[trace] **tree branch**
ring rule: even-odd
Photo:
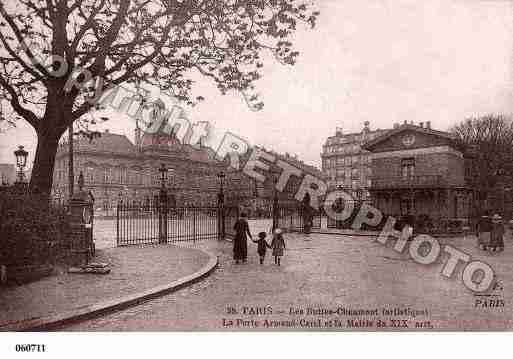
[[[19,102],[17,93],[11,85],[0,75],[0,85],[11,95],[10,103],[13,109],[30,124],[33,128],[37,130],[39,122],[38,117],[31,111],[21,106],[20,102]]]

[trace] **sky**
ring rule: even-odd
[[[250,143],[285,153],[297,154],[300,159],[320,167],[320,154],[327,137],[333,135],[336,127],[342,127],[344,132],[360,131],[364,121],[370,121],[371,128],[391,128],[395,122],[431,122],[433,128],[445,130],[468,117],[496,113],[513,114],[513,1],[473,0],[315,0],[321,13],[317,26],[314,30],[300,29],[293,40],[301,54],[295,67],[285,66],[269,59],[257,87],[266,105],[262,111],[252,112],[237,93],[221,96],[209,81],[200,81],[196,93],[205,96],[206,101],[186,111],[191,121],[207,121],[220,130],[238,134]],[[35,132],[26,124],[19,122],[17,127],[0,135],[0,162],[14,163],[13,152],[20,143],[30,152],[30,162],[36,147]],[[111,131],[133,137],[134,123],[123,116],[114,114],[105,124]]]

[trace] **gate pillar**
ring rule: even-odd
[[[79,179],[79,191],[75,193],[69,203],[69,210],[70,214],[69,219],[70,223],[70,240],[71,254],[69,261],[71,265],[79,266],[88,264],[94,253],[94,247],[92,226],[93,220],[93,201],[91,196],[83,190],[83,176],[81,172]]]

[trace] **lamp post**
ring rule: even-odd
[[[161,205],[163,201],[167,201],[167,189],[166,184],[168,179],[168,175],[169,169],[164,165],[166,164],[162,163],[161,166],[158,171],[160,172],[160,189],[159,193]]]
[[[158,171],[159,171],[161,175],[160,179],[161,183],[161,190],[164,189],[165,189],[165,184],[167,180],[167,174],[168,170],[166,166],[162,162],[161,166]]]
[[[160,176],[161,185],[159,195],[160,199],[159,214],[159,243],[166,243],[167,241],[167,191],[166,186],[168,169],[163,162],[159,170],[161,177]]]
[[[279,214],[278,199],[278,193],[276,187],[278,183],[278,179],[277,175],[274,175],[273,178],[273,223],[272,227],[273,231],[278,227]]]
[[[345,206],[344,200],[341,198],[339,198],[335,204],[335,209],[337,213],[342,210]],[[343,224],[342,221],[338,220],[336,220],[335,225],[336,228],[342,228]],[[341,184],[337,185],[337,190],[341,192],[344,192],[344,188],[343,185],[339,185]]]
[[[68,182],[69,190],[69,198],[70,200],[73,196],[74,192],[74,154],[73,131],[73,124],[71,124],[68,128],[68,153],[69,151],[68,158],[68,178],[69,184]]]
[[[225,223],[224,200],[224,181],[226,176],[224,172],[222,170],[217,176],[219,180],[220,187],[218,195],[218,229],[219,227],[218,235],[218,239],[220,240],[225,238]]]
[[[84,172],[80,171],[78,179],[78,183],[79,191],[82,192],[84,187],[85,182],[83,173]]]
[[[356,192],[357,196],[357,200],[359,201],[362,201],[363,199],[363,190],[361,188],[357,188]]]
[[[24,146],[19,145],[21,146],[18,146],[18,150],[14,151],[14,154],[16,158],[16,162],[18,169],[18,176],[17,183],[21,184],[24,183],[24,169],[26,165],[28,154],[28,152],[24,150]]]
[[[224,204],[224,181],[226,177],[225,173],[222,170],[217,176],[219,180],[220,188],[218,195],[218,205]]]

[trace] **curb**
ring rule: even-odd
[[[23,320],[16,323],[0,326],[0,331],[46,331],[76,322],[97,317],[101,315],[126,308],[170,293],[183,288],[200,280],[212,273],[218,265],[218,257],[205,250],[197,249],[208,255],[209,260],[205,266],[191,275],[186,276],[167,284],[154,287],[150,289],[137,293],[114,299],[101,302],[83,307],[79,309],[67,311],[62,313],[36,319]]]
[[[378,237],[380,233],[351,233],[335,232],[319,231],[315,231],[313,229],[311,233],[326,235],[348,236],[363,237]],[[462,234],[445,234],[441,233],[443,234],[427,234],[430,236],[434,238],[447,238],[449,239],[454,238],[458,238],[462,236]],[[417,235],[422,234],[424,233],[416,233],[418,234],[414,234],[412,238],[416,236]]]
[[[320,231],[316,231],[312,230],[311,234],[316,233],[316,234],[331,235],[350,236],[370,237],[378,237],[379,235],[379,233],[350,233],[336,232]]]

